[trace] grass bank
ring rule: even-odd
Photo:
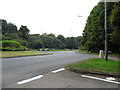
[[[120,68],[119,64],[120,66],[120,61],[117,61],[109,59],[110,60],[106,61],[103,59],[97,58],[93,58],[95,59],[91,59],[85,60],[75,63],[67,65],[65,68],[73,71],[84,73],[88,74],[89,73],[95,73],[102,74],[111,75],[115,75],[119,76],[120,74],[120,70],[119,66]]]
[[[1,58],[15,57],[24,56],[28,56],[41,55],[46,55],[51,54],[53,53],[46,53],[42,52],[30,51],[2,51],[0,57]]]

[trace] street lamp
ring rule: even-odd
[[[105,26],[104,24],[105,28],[104,26],[105,30],[105,59],[107,62],[108,58],[108,50],[107,43],[108,45],[107,40],[107,5],[106,0],[104,1],[105,7]]]
[[[79,15],[78,17],[83,17]]]
[[[78,17],[80,18],[84,16],[79,15]]]

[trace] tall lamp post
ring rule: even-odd
[[[80,18],[84,16],[79,15],[78,17]]]
[[[107,38],[107,5],[106,0],[104,1],[105,7],[105,26],[104,24],[105,28],[104,26],[105,30],[105,59],[107,62],[108,58],[108,49],[107,45],[108,47]]]

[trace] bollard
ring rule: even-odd
[[[104,58],[104,54],[103,50],[100,50],[99,53],[99,58]]]

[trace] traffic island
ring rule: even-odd
[[[66,69],[71,71],[73,72],[80,73],[86,75],[101,77],[105,77],[104,78],[108,77],[112,77],[116,78],[120,80],[120,67],[119,69],[120,65],[120,61],[117,61],[110,59],[107,61],[104,60],[106,59],[97,58],[93,58],[95,59],[90,59],[81,61],[76,63],[70,64],[65,67]]]

